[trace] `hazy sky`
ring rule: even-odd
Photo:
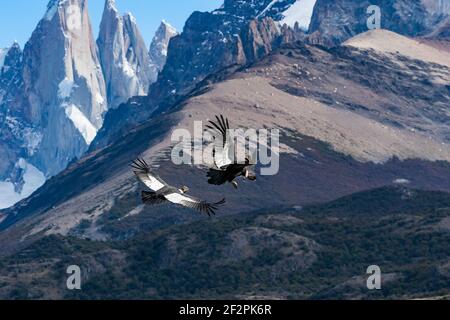
[[[159,25],[160,21],[164,19],[181,31],[186,20],[193,11],[208,11],[220,7],[224,0],[116,0],[117,6],[121,13],[129,11],[136,17],[138,24],[148,46],[154,33]],[[0,48],[9,46],[15,39],[19,42],[22,48],[31,35],[32,32],[45,13],[48,0],[0,0]],[[96,39],[104,5],[104,0],[88,0],[92,25],[93,25]]]

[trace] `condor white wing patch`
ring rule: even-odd
[[[194,199],[184,195],[177,193],[171,193],[173,194],[165,195],[165,197],[166,199],[173,203],[183,205],[184,202],[191,203],[199,203],[199,201],[197,201]]]
[[[135,161],[134,161],[132,165],[135,174],[141,182],[142,182],[149,188],[155,192],[160,190],[167,186],[167,185],[162,179],[155,175],[150,172],[150,169],[147,163],[143,159],[139,159]]]
[[[177,193],[173,193],[165,196],[166,199],[173,203],[181,205],[188,208],[194,209],[202,213],[204,213],[210,216],[215,215],[215,211],[222,205],[225,203],[225,199],[222,200],[216,203],[209,203],[192,197]]]
[[[135,172],[136,175],[139,179],[141,181],[149,188],[155,192],[160,190],[166,186],[165,184],[156,177],[151,175],[152,174],[136,173]]]

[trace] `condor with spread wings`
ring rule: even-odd
[[[239,163],[236,161],[237,157],[237,151],[234,139],[230,133],[230,127],[228,119],[226,119],[221,115],[220,117],[216,116],[217,122],[209,121],[209,125],[206,126],[213,136],[215,143],[213,151],[214,162],[216,167],[209,170],[207,175],[209,184],[220,185],[227,183],[231,183],[236,189],[238,186],[236,179],[241,176],[252,181],[256,180],[256,174],[251,169],[255,164],[253,160],[247,157],[243,163]]]
[[[165,203],[169,202],[193,209],[211,216],[211,214],[215,215],[215,211],[222,205],[225,203],[225,199],[222,200],[216,203],[209,203],[187,195],[185,194],[189,191],[189,187],[184,186],[180,189],[170,186],[159,177],[151,172],[148,165],[144,159],[136,159],[131,165],[137,178],[153,191],[142,191],[142,200],[144,204],[153,205]]]

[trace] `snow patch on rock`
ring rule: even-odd
[[[46,179],[43,173],[36,168],[25,160],[21,158],[17,163],[16,166],[23,170],[24,170],[23,178],[24,184],[21,192],[16,192],[14,184],[8,181],[0,181],[0,209],[4,209],[8,208],[12,206],[16,203],[28,197],[45,183]]]
[[[63,81],[60,82],[59,87],[58,95],[61,99],[65,99],[70,97],[72,93],[72,91],[74,87],[74,82],[66,77]]]
[[[72,122],[76,128],[80,133],[83,137],[87,145],[90,145],[95,138],[97,134],[97,129],[81,111],[78,107],[73,104],[65,105],[65,111],[66,115]]]
[[[135,70],[134,72],[133,68],[128,61],[124,59],[123,63],[119,64],[119,67],[122,68],[123,72],[126,76],[130,78],[134,78],[136,75]]]
[[[270,2],[265,9],[264,9],[255,17],[258,18],[263,17],[279,0],[274,0]]]
[[[316,4],[317,0],[297,0],[294,4],[287,9],[283,14],[284,18],[281,22],[281,26],[285,24],[292,28],[294,27],[297,22],[298,22],[300,28],[305,31],[308,31],[311,21],[315,4]]]
[[[96,92],[95,97],[96,101],[99,105],[103,105],[105,102],[105,100],[103,96],[98,92]]]

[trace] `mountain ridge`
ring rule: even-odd
[[[144,208],[140,202],[137,182],[127,165],[138,156],[145,157],[148,162],[158,166],[160,174],[171,183],[192,185],[192,190],[203,190],[203,196],[213,198],[226,195],[230,204],[227,213],[235,213],[249,209],[295,202],[299,205],[328,201],[344,195],[406,179],[416,188],[448,191],[450,187],[443,177],[449,174],[447,136],[445,124],[437,108],[433,114],[425,107],[430,103],[445,105],[448,91],[443,83],[429,81],[434,65],[429,63],[400,56],[385,57],[371,51],[343,46],[329,51],[300,42],[286,45],[262,60],[250,66],[221,72],[209,78],[171,110],[134,129],[118,143],[96,150],[55,178],[31,198],[10,210],[1,225],[3,237],[11,237],[12,233],[28,235],[30,241],[41,234],[72,234],[83,219],[92,222],[85,236],[104,239],[114,234],[118,224],[129,224],[129,231],[180,223],[200,218],[182,210],[174,209],[168,214],[164,208]],[[245,185],[238,196],[226,188],[208,188],[201,168],[173,166],[170,161],[170,130],[175,127],[189,129],[194,119],[212,119],[216,113],[228,115],[233,124],[240,127],[276,127],[282,129],[280,174],[274,177],[264,177],[250,188]],[[84,177],[83,184],[65,191],[62,185],[72,185],[80,176]],[[268,193],[275,194],[271,202],[257,195]],[[416,89],[424,86],[422,77],[428,79],[426,91]],[[118,215],[125,220],[115,221],[105,217]],[[424,115],[410,110],[425,110]],[[428,116],[428,122],[417,121]],[[332,188],[329,184],[330,180],[336,181]],[[435,126],[424,126],[432,121]],[[325,185],[328,193],[322,193]],[[248,199],[242,204],[241,197]]]

